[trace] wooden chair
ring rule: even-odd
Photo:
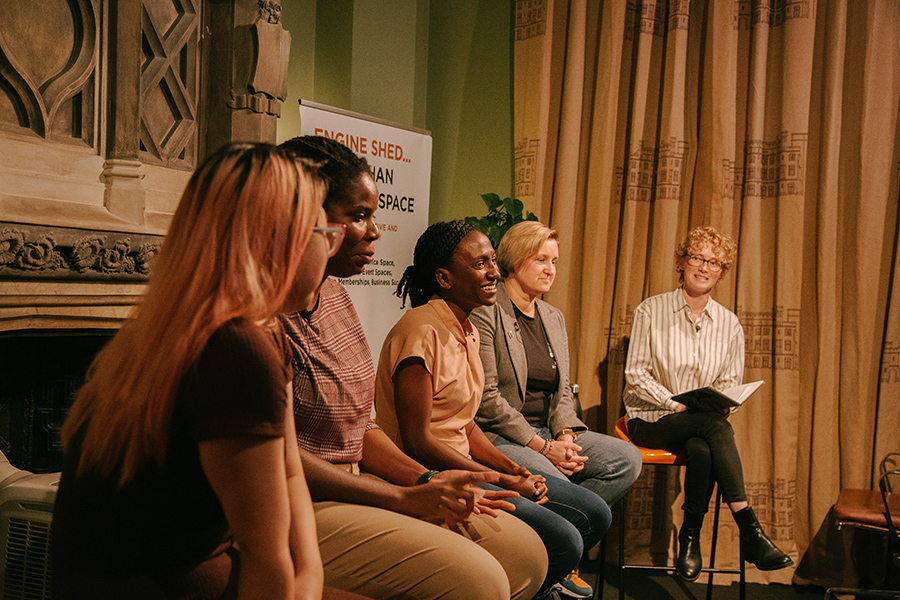
[[[883,533],[886,537],[885,578],[889,581],[892,568],[900,571],[900,537],[897,532],[900,528],[900,493],[893,491],[892,480],[900,482],[900,453],[890,453],[881,461],[879,483],[879,490],[845,489],[841,490],[834,508],[835,519],[839,530],[845,527],[850,527]],[[879,590],[855,588],[835,588],[826,590],[825,600],[841,595],[893,598],[900,598],[900,589],[892,590]],[[895,581],[894,586],[900,586],[900,581]]]
[[[718,527],[721,503],[721,494],[717,488],[710,553],[709,565],[701,570],[709,575],[707,589],[707,600],[712,599],[713,577],[715,573],[740,574],[740,600],[745,600],[745,567],[742,548],[740,555],[740,569],[727,569],[715,568],[715,558]],[[618,506],[619,548],[619,600],[625,600],[625,570],[654,570],[671,572],[675,570],[674,566],[662,566],[625,563],[625,500],[623,497]],[[685,464],[684,458],[681,454],[669,452],[665,450],[641,447],[635,444],[641,454],[644,465],[659,465],[680,466]],[[618,438],[632,443],[628,435],[624,416],[617,421],[615,428],[615,434]],[[598,582],[598,586],[602,586],[602,582]],[[595,598],[598,593],[595,588]]]

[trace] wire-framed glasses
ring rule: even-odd
[[[722,263],[716,259],[706,259],[698,255],[692,255],[687,258],[687,262],[690,266],[699,267],[706,263],[710,272],[719,272],[722,268]]]
[[[327,227],[314,227],[312,231],[324,234],[328,250],[328,258],[332,257],[337,253],[340,248],[346,232],[346,225],[337,223],[328,223]]]

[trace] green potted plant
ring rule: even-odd
[[[489,193],[480,195],[488,210],[487,215],[480,217],[465,217],[465,222],[470,224],[489,238],[492,244],[496,248],[506,231],[515,224],[525,221],[538,221],[536,215],[529,211],[523,215],[524,205],[519,199],[507,197],[501,200],[497,194]]]

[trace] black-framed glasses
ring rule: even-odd
[[[706,259],[698,255],[692,255],[687,258],[687,263],[691,266],[696,267],[700,267],[705,263],[707,264],[707,268],[712,272],[719,272],[723,267],[722,263],[716,259]]]
[[[328,258],[332,257],[337,253],[340,248],[346,232],[346,225],[335,223],[328,223],[327,227],[314,227],[313,231],[324,234],[328,249]]]

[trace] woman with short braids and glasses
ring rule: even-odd
[[[625,373],[626,383],[623,395],[630,438],[638,445],[683,452],[686,458],[684,521],[678,537],[679,550],[675,565],[677,574],[687,580],[697,579],[702,567],[699,539],[702,522],[710,501],[713,484],[717,484],[739,527],[745,559],[761,570],[774,570],[791,566],[794,562],[773,544],[763,530],[747,501],[741,463],[727,411],[689,409],[673,399],[674,395],[705,386],[722,390],[742,384],[744,361],[744,334],[737,316],[710,297],[711,290],[730,268],[736,255],[736,242],[711,227],[700,227],[690,232],[676,250],[676,266],[682,286],[674,291],[654,296],[642,302],[634,312]]]
[[[431,470],[458,469],[498,474],[498,487],[516,491],[521,497],[509,499],[515,507],[513,514],[536,530],[548,552],[549,568],[537,597],[542,598],[558,597],[553,586],[578,566],[584,551],[598,542],[612,520],[608,505],[598,495],[569,481],[522,467],[495,448],[474,421],[484,388],[484,373],[479,354],[479,334],[468,318],[473,309],[496,302],[499,275],[494,251],[488,238],[462,221],[434,223],[418,239],[414,253],[414,264],[404,272],[397,294],[405,300],[409,296],[413,309],[404,314],[387,336],[379,359],[376,381],[376,422],[404,451]]]

